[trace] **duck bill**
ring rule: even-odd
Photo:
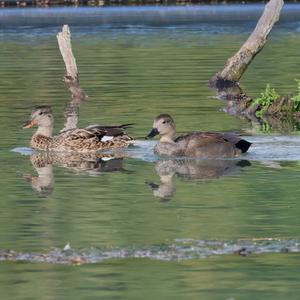
[[[151,131],[145,138],[146,139],[152,138],[159,134],[159,130],[158,132],[157,128],[153,128]]]
[[[23,124],[22,128],[25,129],[30,128],[38,124],[37,123],[35,120],[29,120],[31,121],[27,121],[27,122]]]

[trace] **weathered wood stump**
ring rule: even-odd
[[[210,81],[210,86],[214,87],[223,86],[237,86],[240,79],[250,63],[254,58],[262,49],[267,42],[267,38],[274,25],[279,19],[280,13],[284,3],[283,0],[270,0],[268,4],[265,7],[264,11],[257,24],[254,30],[246,42],[242,46],[238,51],[238,52],[228,59],[223,69],[216,73],[214,77]]]
[[[60,132],[67,130],[72,129],[77,127],[78,122],[78,118],[79,108],[82,101],[86,99],[87,95],[80,86],[79,81],[78,72],[75,58],[72,50],[70,29],[68,25],[64,25],[61,32],[57,33],[57,38],[60,51],[64,61],[66,69],[66,73],[64,77],[64,81],[67,87],[71,94],[71,100],[66,107],[65,112],[65,120],[64,127]]]
[[[227,100],[227,106],[224,110],[228,113],[250,121],[256,128],[258,123],[263,124],[268,124],[268,126],[277,130],[284,131],[293,130],[294,124],[300,122],[300,112],[294,110],[295,104],[292,97],[280,97],[273,102],[269,107],[262,107],[255,101],[246,95],[240,86],[239,82],[242,76],[251,62],[255,57],[263,48],[267,41],[268,36],[274,25],[279,19],[280,13],[284,4],[283,0],[270,0],[266,5],[264,11],[255,28],[247,40],[237,52],[231,57],[227,61],[224,67],[212,77],[208,85],[216,90],[219,98]]]

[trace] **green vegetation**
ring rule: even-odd
[[[267,84],[265,91],[261,93],[260,97],[256,98],[253,103],[255,105],[259,105],[259,109],[256,111],[256,115],[259,117],[263,116],[271,105],[277,100],[280,98],[280,95],[276,92],[274,88],[271,88],[269,84]]]
[[[292,117],[294,114],[298,114],[300,111],[300,80],[296,79],[295,80],[297,83],[297,93],[291,97],[283,97],[279,95],[275,89],[270,87],[270,84],[267,84],[265,91],[261,93],[259,97],[255,98],[252,105],[258,105],[256,112],[256,116],[261,118],[266,114],[272,115],[283,116],[288,116]]]
[[[300,110],[300,81],[299,79],[295,79],[295,80],[297,83],[297,94],[294,95],[291,99],[293,102],[293,109],[295,112],[299,112]]]

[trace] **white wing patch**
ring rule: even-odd
[[[113,140],[114,137],[112,136],[103,136],[101,140],[103,142],[109,141]]]
[[[114,157],[102,157],[102,159],[101,157],[102,161],[108,161],[114,159]]]

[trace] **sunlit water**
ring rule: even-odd
[[[174,8],[132,8],[40,10],[0,10],[0,133],[1,191],[0,214],[0,261],[0,295],[6,299],[267,299],[299,299],[299,222],[300,138],[297,132],[283,134],[278,132],[264,133],[252,124],[225,114],[222,110],[224,103],[214,98],[214,92],[207,87],[208,80],[238,48],[252,30],[263,6],[214,6]],[[42,154],[34,152],[28,146],[32,131],[22,131],[21,126],[35,104],[51,104],[54,110],[56,133],[62,127],[64,107],[70,98],[62,81],[64,67],[57,45],[55,35],[66,21],[71,24],[73,49],[78,63],[81,85],[90,97],[80,108],[80,126],[92,123],[137,123],[128,132],[139,139],[137,145],[125,151],[124,159],[79,160],[70,156],[67,161],[56,155],[51,164]],[[151,128],[153,118],[164,111],[173,115],[180,133],[197,130],[242,132],[253,145],[242,159],[206,161],[161,158],[153,154],[154,141],[142,140]],[[299,5],[286,6],[282,21],[274,28],[268,43],[249,68],[242,81],[243,87],[251,97],[259,94],[268,82],[284,95],[296,91],[294,79],[299,77]]]

